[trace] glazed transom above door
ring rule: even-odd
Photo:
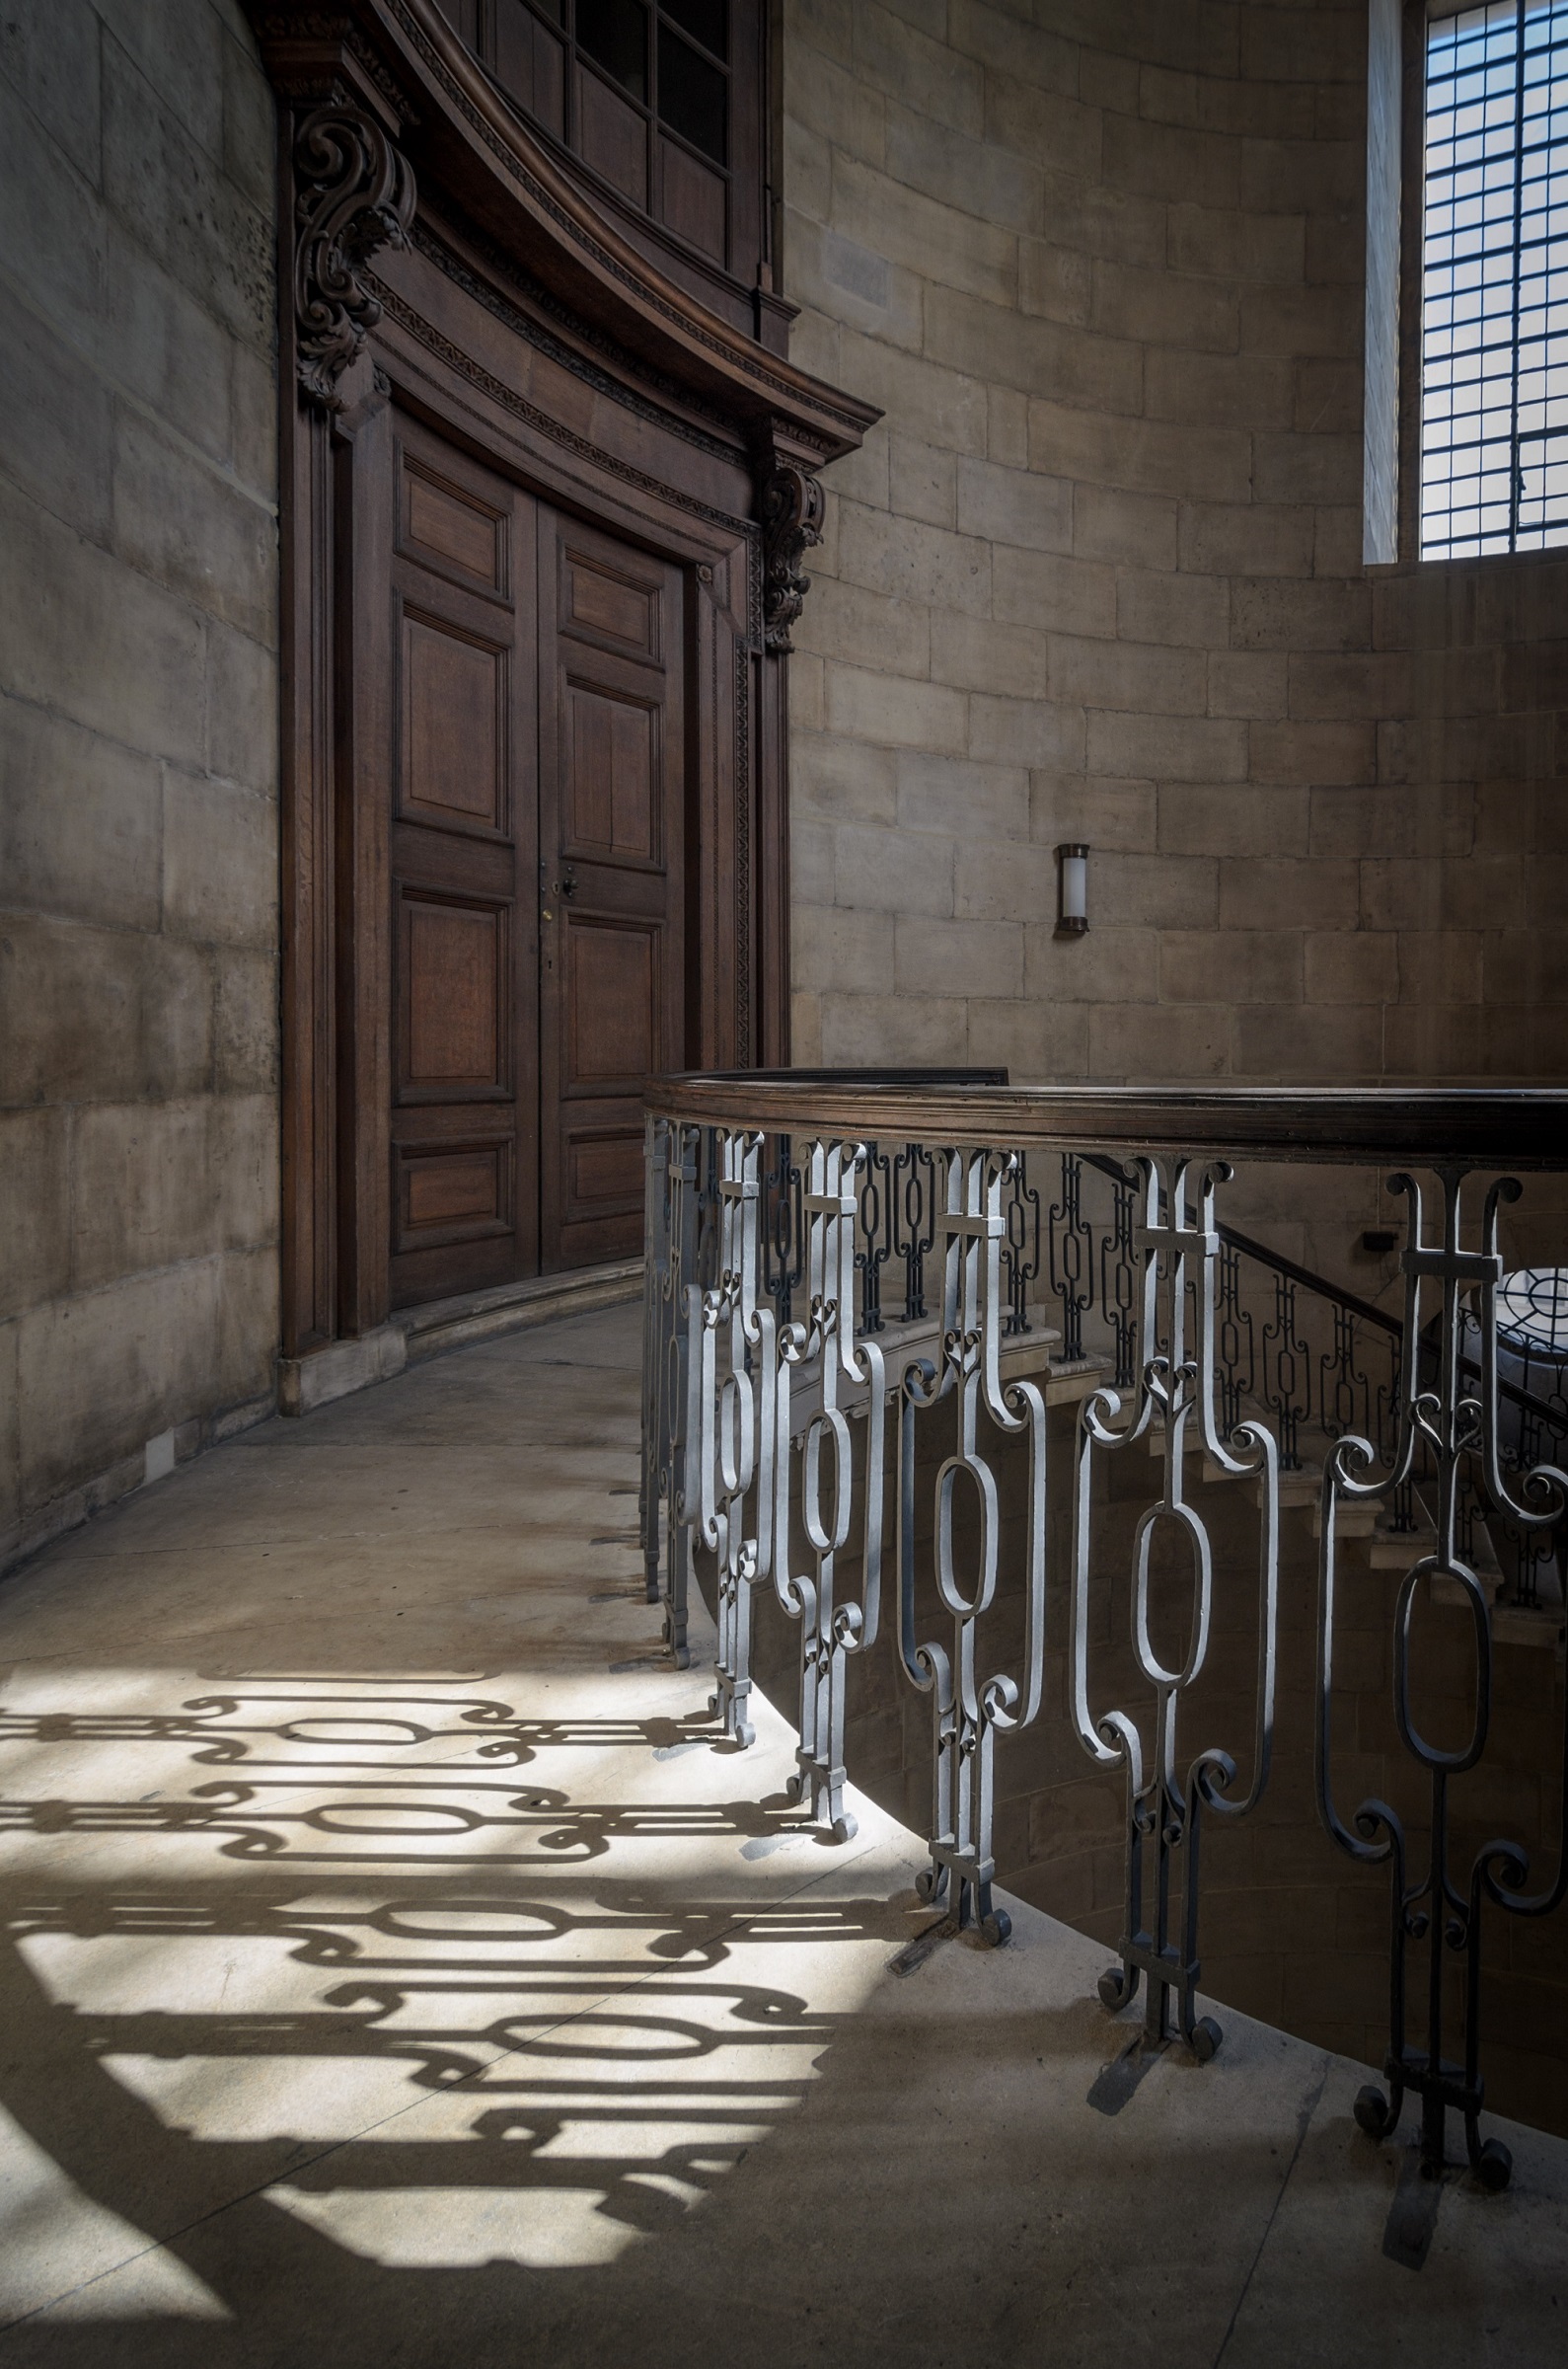
[[[656,235],[662,260],[701,273],[696,285],[727,278],[751,300],[771,292],[763,166],[766,11],[756,0],[445,0],[444,14],[508,102],[579,167],[596,192]]]

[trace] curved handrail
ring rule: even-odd
[[[1568,1093],[1559,1088],[1456,1089],[1347,1088],[1031,1087],[880,1085],[860,1074],[836,1087],[817,1076],[795,1082],[786,1073],[711,1072],[649,1079],[645,1106],[654,1115],[698,1124],[742,1125],[851,1137],[909,1138],[965,1146],[1048,1144],[1054,1148],[1160,1153],[1241,1153],[1294,1162],[1546,1168],[1568,1165]]]

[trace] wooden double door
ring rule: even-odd
[[[392,648],[388,838],[390,1017],[387,1039],[388,1298],[394,1308],[634,1253],[641,1242],[641,1087],[646,1074],[682,1066],[685,1050],[685,582],[680,567],[552,506],[400,412],[391,436],[392,515],[384,544]]]

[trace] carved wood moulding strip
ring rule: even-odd
[[[612,475],[630,487],[744,540],[755,542],[761,532],[755,522],[708,503],[637,467],[574,431],[510,387],[423,318],[419,311],[385,283],[371,279],[381,312],[473,387],[534,430],[597,470]]]
[[[532,282],[511,262],[466,226],[464,234],[482,256],[490,280],[470,267],[453,246],[423,219],[414,223],[408,243],[456,285],[543,354],[618,405],[709,455],[731,464],[746,457],[735,433],[727,439],[699,428],[672,406],[695,399],[587,324],[577,323],[540,284]],[[571,335],[559,336],[503,293],[494,279],[507,279],[531,302],[551,312]],[[638,391],[638,379],[659,385],[672,401],[663,405]],[[602,351],[613,367],[601,367],[579,348],[579,343]],[[719,426],[722,415],[704,402],[699,408]]]

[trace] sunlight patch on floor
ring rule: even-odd
[[[0,2107],[0,2327],[50,2305],[75,2317],[94,2317],[91,2285],[108,2269],[136,2256],[143,2265],[131,2314],[221,2321],[232,2315],[184,2264],[125,2220],[89,2197],[4,2109]],[[116,2293],[112,2316],[128,2316],[123,2293]]]
[[[602,2213],[606,2191],[590,2188],[404,2188],[393,2191],[335,2190],[310,2194],[284,2184],[268,2188],[266,2197],[338,2246],[391,2269],[469,2268],[493,2261],[512,2262],[528,2268],[591,2267],[611,2262],[645,2232]]]
[[[237,2194],[254,2178],[270,2205],[355,2255],[393,2268],[591,2267],[685,2217],[801,2102],[835,2033],[877,1980],[887,1949],[839,1883],[857,1854],[821,1855],[781,1794],[792,1757],[784,1728],[740,1770],[718,1753],[692,1682],[651,1674],[311,1675],[31,1668],[13,1675],[0,1718],[0,1837],[24,2008],[51,2047],[66,2032],[88,2085],[111,2083],[152,2143],[210,2150],[214,2180]],[[86,2312],[94,2281],[139,2312],[222,2313],[190,2273],[129,2227],[91,2203],[29,2141],[0,2134],[0,2192],[26,2198],[17,2310]]]

